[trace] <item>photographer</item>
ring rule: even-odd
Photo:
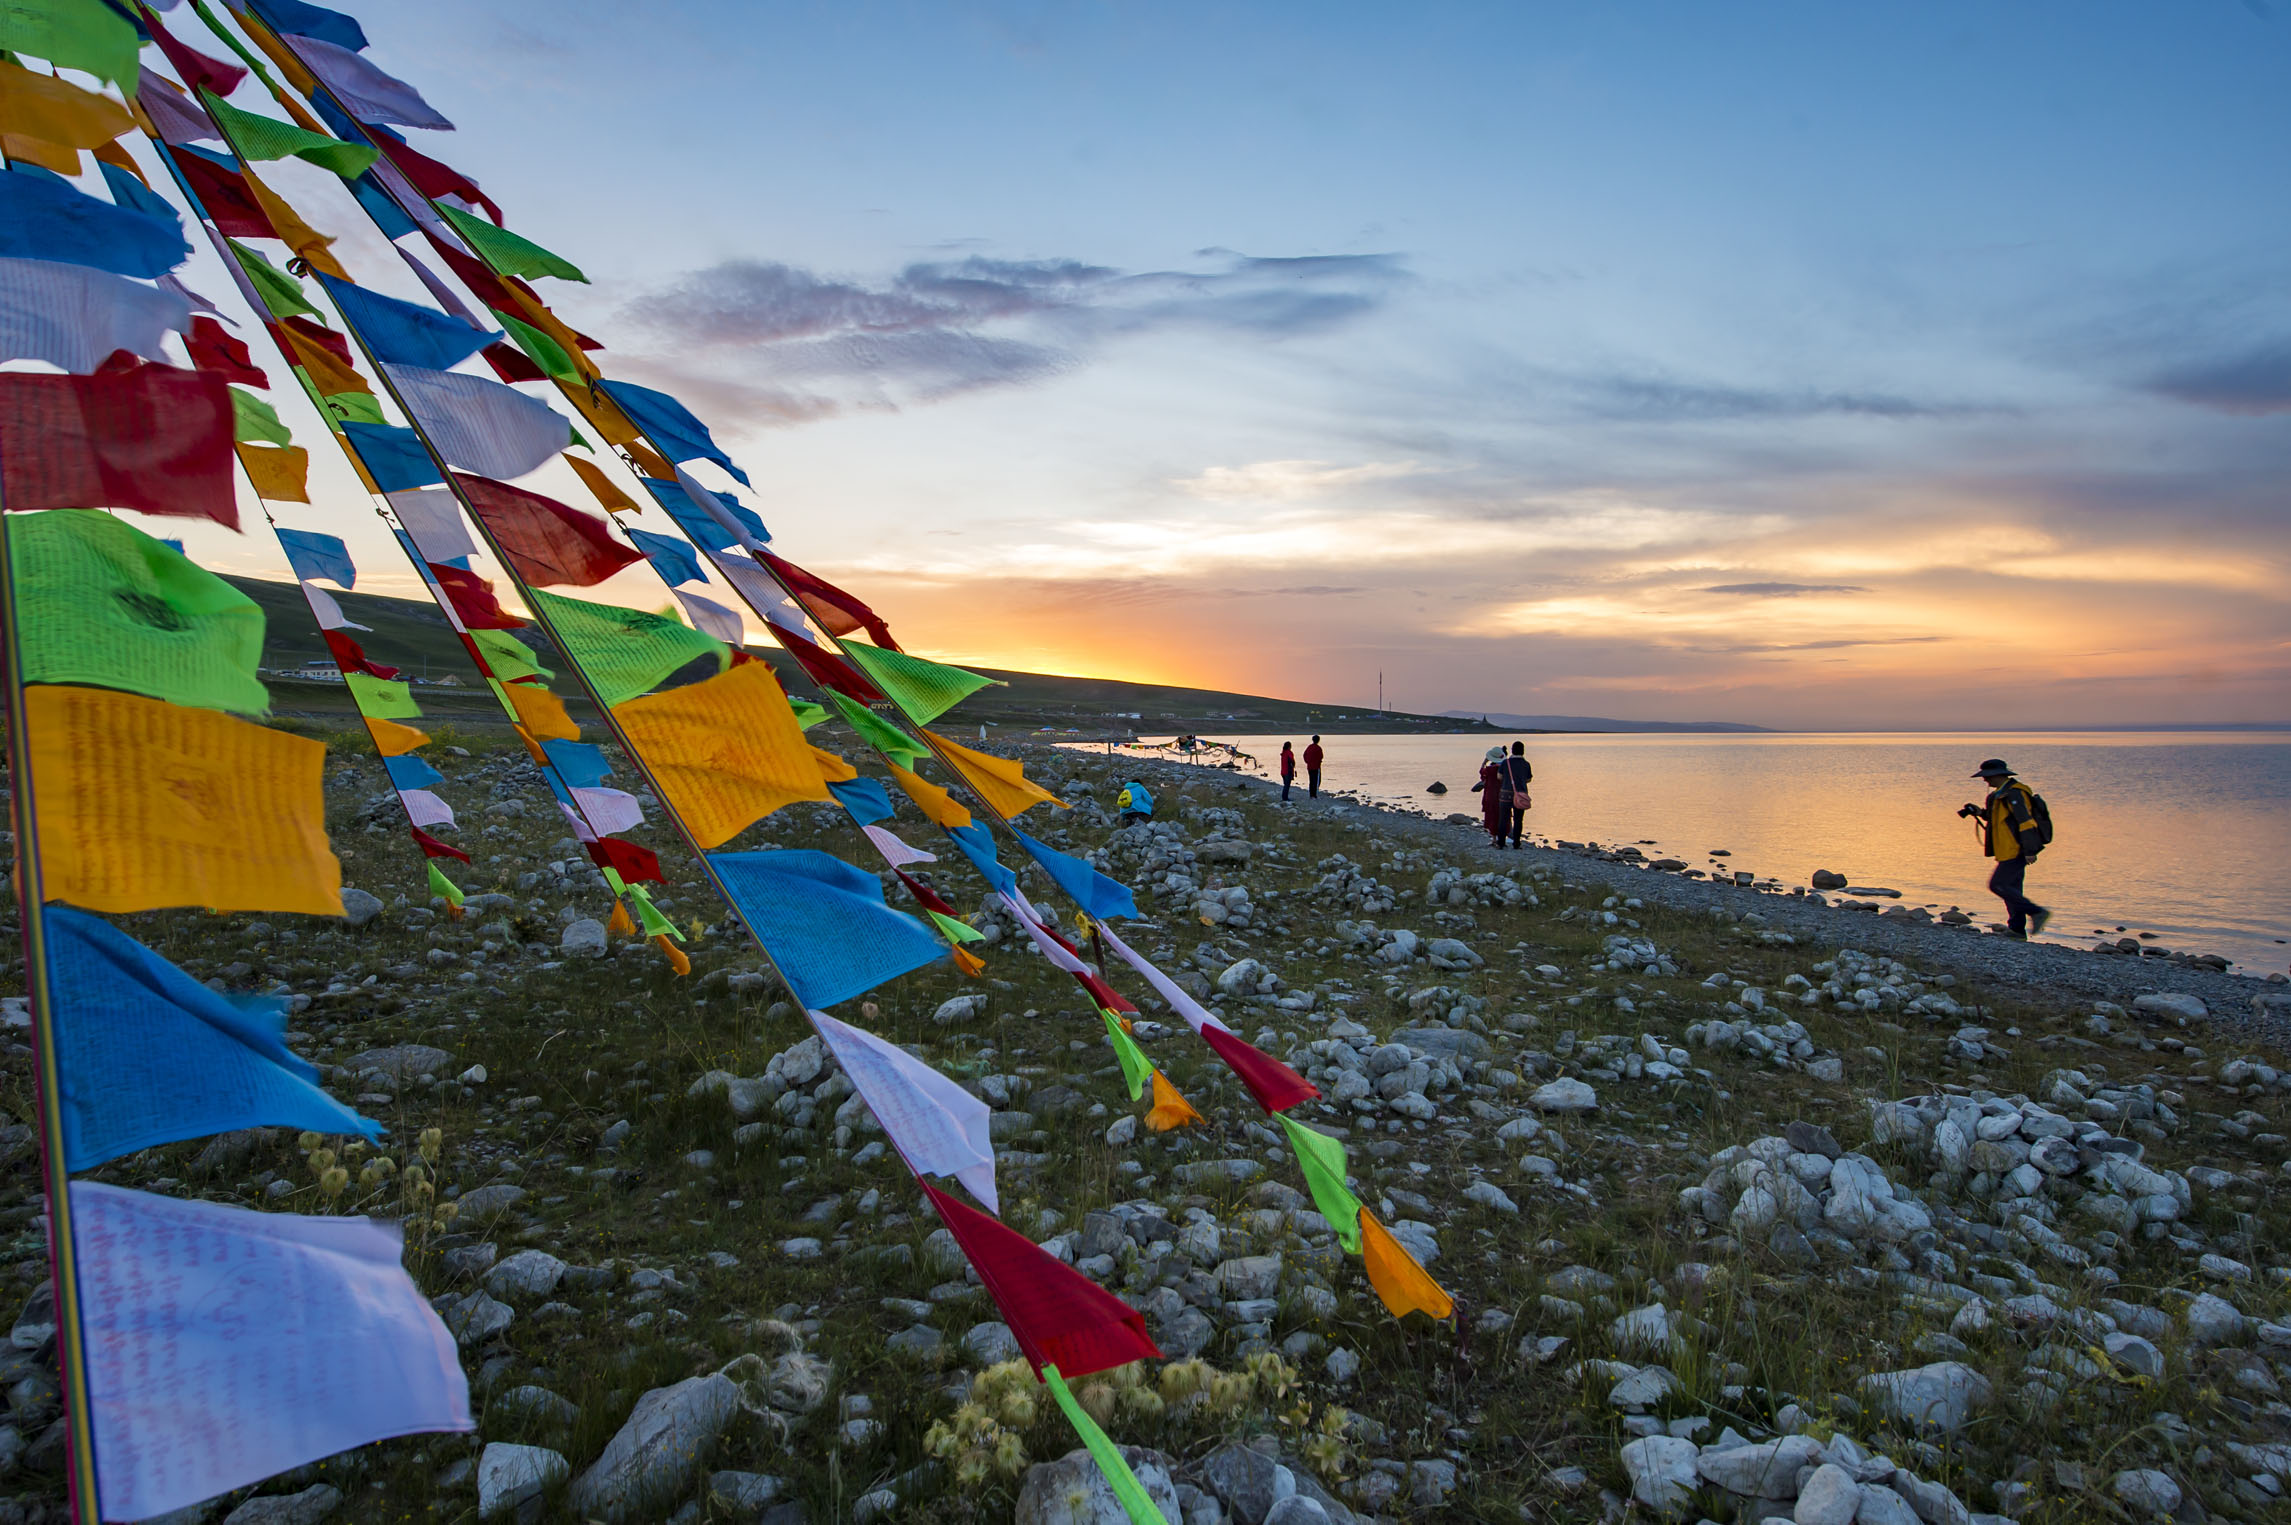
[[[2027,866],[2052,839],[2049,809],[2041,797],[2016,778],[2001,758],[1983,761],[1974,776],[1989,783],[1991,791],[1983,805],[1965,804],[1957,814],[1979,821],[1985,855],[1997,860],[1988,888],[2003,901],[2009,918],[2005,935],[2018,941],[2042,930],[2053,913],[2029,900],[2024,893]]]

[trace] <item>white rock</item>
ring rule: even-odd
[[[2202,1000],[2191,995],[2173,993],[2152,993],[2138,996],[2132,1004],[2135,1011],[2163,1017],[2200,1021],[2208,1018],[2208,1008]]]
[[[1494,1183],[1483,1180],[1474,1183],[1463,1191],[1462,1195],[1465,1200],[1485,1206],[1501,1213],[1517,1215],[1519,1209],[1515,1201]]]
[[[1940,1362],[1921,1367],[1875,1374],[1864,1379],[1864,1390],[1891,1416],[1915,1426],[1951,1433],[1964,1425],[1973,1409],[1989,1402],[1994,1393],[1983,1375],[1960,1362]]]
[[[2233,1305],[2213,1294],[2203,1293],[2192,1300],[2184,1313],[2190,1337],[2197,1345],[2220,1346],[2239,1344],[2244,1338],[2248,1321]]]
[[[2162,1353],[2151,1341],[2134,1334],[2118,1332],[2105,1335],[2103,1343],[2106,1353],[2120,1365],[2131,1371],[2151,1379],[2160,1379],[2164,1373],[2165,1365]]]
[[[1620,1459],[1631,1482],[1633,1498],[1642,1506],[1664,1518],[1676,1518],[1683,1514],[1698,1483],[1697,1449],[1692,1441],[1666,1435],[1653,1435],[1633,1441],[1621,1448]],[[1840,1525],[1850,1525],[1850,1513]]]
[[[1587,1113],[1596,1110],[1598,1102],[1595,1092],[1591,1086],[1577,1079],[1563,1078],[1544,1084],[1530,1097],[1530,1104],[1541,1112],[1565,1115]]]
[[[1795,1487],[1798,1471],[1814,1463],[1822,1448],[1809,1436],[1785,1436],[1773,1441],[1702,1453],[1697,1462],[1698,1473],[1706,1480],[1737,1495],[1768,1498],[1785,1496]]]
[[[537,1498],[570,1474],[570,1465],[561,1454],[544,1448],[495,1442],[485,1446],[479,1461],[477,1474],[480,1519],[487,1519],[515,1509],[522,1503]]]
[[[605,925],[593,918],[580,918],[566,925],[560,939],[560,952],[571,956],[602,957],[609,951],[609,939]]]
[[[2136,1514],[2153,1517],[2170,1515],[2180,1507],[2183,1497],[2182,1488],[2166,1473],[2156,1469],[2129,1469],[2115,1473],[2110,1486],[2114,1496]]]
[[[1825,1463],[1814,1471],[1799,1494],[1792,1515],[1795,1525],[1852,1525],[1861,1503],[1861,1487],[1850,1472],[1832,1463]]]

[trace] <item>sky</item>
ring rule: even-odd
[[[606,370],[684,397],[748,469],[778,550],[870,599],[913,652],[975,664],[1203,685],[1362,708],[1459,709],[1866,729],[2291,721],[2291,200],[2291,5],[2276,0],[1844,6],[1808,3],[962,4],[402,0],[359,7],[374,58],[458,123],[418,144],[479,180],[518,230],[580,263],[591,284],[547,283],[560,313],[604,342]],[[283,564],[253,537],[220,557],[238,571]]]

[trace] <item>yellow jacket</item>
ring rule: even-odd
[[[2043,847],[2042,834],[2030,802],[2032,790],[2016,779],[2011,779],[1990,794],[1986,803],[1988,812],[1985,824],[1985,853],[2001,862],[2036,855]]]

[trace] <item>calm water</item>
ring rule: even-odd
[[[1535,773],[1529,830],[1546,838],[1642,845],[1649,856],[1675,856],[1698,868],[1745,869],[1801,886],[1821,867],[1848,875],[1853,885],[1898,888],[1906,905],[1960,906],[1984,923],[2001,917],[1973,829],[1952,812],[1984,794],[1970,774],[1979,760],[2002,755],[2051,805],[2057,838],[2030,873],[2030,896],[2057,912],[2045,940],[2091,944],[2096,931],[2154,932],[2162,946],[2225,955],[2249,973],[2285,970],[2291,934],[2291,735],[2082,733],[2082,734],[1630,735],[1523,736]],[[1325,785],[1435,815],[1479,812],[1471,786],[1490,737],[1331,736]],[[1254,753],[1269,776],[1284,736],[1205,735]],[[1436,778],[1450,786],[1445,797],[1423,792]],[[1730,849],[1732,857],[1714,864],[1711,850]]]

